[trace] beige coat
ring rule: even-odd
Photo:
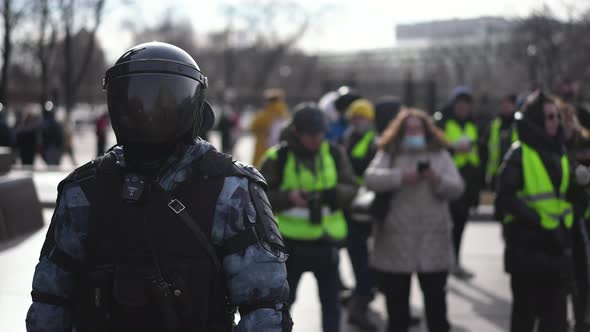
[[[381,271],[397,273],[448,271],[454,262],[452,246],[452,221],[448,207],[448,201],[460,196],[464,189],[464,183],[447,151],[442,150],[437,152],[401,153],[394,158],[391,167],[389,154],[380,151],[367,169],[365,175],[366,187],[376,192],[394,191],[389,211],[384,222],[374,227],[374,246],[370,263],[375,268]],[[407,170],[416,169],[419,161],[429,161],[431,169],[435,170],[441,177],[440,183],[435,186],[424,178],[417,183],[409,185],[402,182],[402,173]]]

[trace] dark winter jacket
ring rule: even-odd
[[[508,116],[500,116],[501,123],[500,128],[500,160],[504,157],[509,150],[513,142],[513,129],[515,128],[515,124],[514,115]],[[493,120],[491,121],[483,133],[480,137],[480,157],[482,168],[482,172],[485,173],[489,157],[489,149],[488,145],[491,133]],[[492,181],[489,187],[493,190],[495,187],[495,179],[491,179]]]
[[[531,277],[561,278],[570,276],[571,268],[571,231],[566,229],[563,225],[555,230],[548,230],[541,227],[539,214],[516,195],[524,188],[524,182],[521,145],[514,145],[507,154],[500,169],[498,180],[496,203],[496,219],[503,220],[507,214],[513,215],[513,222],[503,224],[506,243],[505,256],[505,268],[508,273]],[[542,117],[536,116],[517,121],[517,126],[520,142],[529,146],[538,153],[547,171],[554,188],[559,188],[562,180],[562,168],[560,159],[566,151],[561,131],[556,138],[549,137],[541,125]],[[577,189],[573,175],[573,170],[570,169],[570,181],[566,200],[572,202],[572,197]]]
[[[482,146],[481,141],[477,142],[480,161],[480,165],[478,167],[471,165],[467,165],[458,169],[466,185],[465,190],[460,200],[471,207],[479,205],[479,195],[482,188],[482,184],[484,183],[484,167],[482,155]],[[460,126],[464,127],[468,122],[475,123],[472,118],[462,120],[455,117],[452,113],[452,109],[445,109],[443,112],[444,116],[442,120],[436,123],[444,132],[445,129],[446,121],[451,120],[455,120]],[[454,155],[453,149],[448,149],[452,156]],[[478,130],[478,132],[481,138],[481,130]]]
[[[365,171],[374,157],[377,151],[376,145],[374,141],[370,144],[369,149],[366,154],[363,158],[358,158],[353,156],[352,152],[356,145],[364,138],[367,132],[359,133],[351,131],[345,138],[344,142],[344,146],[346,153],[354,171],[355,175],[358,177],[362,177]]]

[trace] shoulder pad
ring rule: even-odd
[[[273,253],[281,252],[285,252],[285,245],[279,230],[278,225],[271,206],[263,188],[256,183],[250,181],[249,188],[250,196],[256,212],[256,221],[255,228],[259,241],[268,245]]]
[[[197,161],[198,167],[201,174],[209,176],[221,176],[226,175],[231,172],[232,166],[232,156],[215,150],[216,149],[210,149]]]
[[[86,181],[95,177],[99,170],[102,172],[111,172],[115,170],[116,166],[116,157],[113,152],[110,152],[81,166],[76,169],[71,173],[63,180],[59,183],[58,188],[58,192],[61,192],[64,186],[71,183],[80,183]]]
[[[97,160],[93,160],[79,167],[71,173],[64,179],[59,183],[58,188],[58,192],[62,191],[64,186],[68,184],[75,183],[79,183],[87,180],[92,178],[96,175],[96,171],[98,164]]]
[[[253,166],[239,161],[233,161],[233,174],[231,175],[237,176],[246,177],[253,182],[257,183],[262,186],[266,191],[267,185],[266,180],[262,174]]]
[[[244,219],[246,230],[240,232],[232,238],[226,240],[223,249],[227,255],[243,251],[245,248],[258,243],[269,252],[279,258],[285,251],[285,245],[269,201],[265,193],[264,187],[259,182],[251,181],[248,184],[249,195],[256,214],[256,219],[253,226],[248,218]]]

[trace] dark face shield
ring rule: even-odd
[[[108,84],[108,105],[113,128],[119,143],[157,143],[173,141],[178,139],[193,129],[196,119],[200,112],[194,108],[202,106],[203,87],[201,83],[191,78],[172,74],[156,73],[135,73],[135,74],[113,78]]]

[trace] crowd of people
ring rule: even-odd
[[[446,287],[449,275],[465,281],[476,276],[461,263],[462,237],[472,209],[478,206],[482,189],[496,192],[494,217],[503,225],[505,271],[509,274],[513,301],[510,332],[566,332],[568,300],[573,304],[576,332],[590,331],[590,244],[587,224],[590,220],[590,113],[572,98],[572,89],[561,89],[558,97],[537,89],[520,100],[514,94],[503,97],[497,117],[484,126],[476,122],[473,94],[465,87],[454,88],[446,106],[435,114],[402,105],[395,97],[383,97],[373,102],[347,86],[326,94],[318,103],[305,102],[288,109],[284,92],[276,89],[264,93],[264,109],[253,118],[252,129],[256,135],[255,168],[235,161],[198,137],[212,128],[215,115],[204,94],[210,82],[190,55],[174,45],[152,41],[129,49],[105,74],[104,84],[117,145],[95,160],[78,168],[59,184],[57,205],[33,277],[32,301],[26,320],[27,331],[292,331],[290,312],[302,274],[311,271],[317,280],[324,332],[340,331],[342,305],[348,310],[348,322],[366,331],[377,331],[369,306],[378,291],[385,295],[388,318],[387,331],[407,331],[421,319],[412,316],[409,303],[412,276],[417,276],[424,299],[426,325],[431,332],[450,332]],[[64,141],[52,112],[45,112],[41,126],[25,116],[15,136],[30,132],[43,140],[42,156],[49,165],[62,155]],[[339,252],[346,246],[356,281],[350,297],[341,296],[345,286],[339,273]],[[164,105],[159,98],[163,91],[178,93]],[[106,116],[97,122],[97,135],[104,135]],[[234,325],[235,310],[240,311],[241,321]],[[30,161],[33,156],[21,154],[21,159]]]
[[[571,94],[562,93],[557,96],[538,90],[520,97],[512,93],[502,98],[497,115],[483,126],[474,115],[474,97],[467,87],[458,87],[453,90],[446,106],[432,116],[428,112],[403,106],[395,97],[383,97],[373,103],[352,88],[345,87],[327,94],[317,103],[305,103],[294,106],[290,122],[283,96],[280,92],[280,105],[267,112],[264,130],[256,123],[257,153],[255,162],[269,183],[268,195],[289,255],[287,262],[288,282],[291,290],[290,305],[293,301],[302,272],[313,272],[317,280],[322,310],[322,324],[324,332],[339,331],[341,304],[346,303],[349,323],[367,331],[377,330],[368,306],[379,291],[385,296],[388,316],[388,331],[406,331],[420,320],[411,315],[409,303],[411,279],[416,274],[424,297],[426,325],[429,331],[442,332],[450,330],[446,301],[446,285],[449,274],[460,280],[470,280],[476,275],[461,263],[461,247],[463,234],[471,213],[479,204],[482,191],[495,191],[494,216],[502,225],[505,248],[505,271],[510,275],[513,304],[510,328],[511,332],[542,331],[567,331],[567,301],[571,298],[575,314],[575,331],[590,331],[588,297],[589,237],[586,229],[590,217],[587,190],[590,185],[590,113],[574,102]],[[339,275],[339,249],[345,247],[348,251],[356,283],[350,298],[343,299],[341,291],[344,286]],[[283,128],[278,141],[276,131],[279,126]],[[275,101],[266,99],[266,109]],[[261,158],[259,150],[269,146]]]
[[[40,115],[31,111],[16,111],[17,119],[13,127],[9,126],[5,113],[0,111],[0,146],[11,147],[21,166],[35,166],[38,155],[47,166],[60,166],[64,156],[68,158],[75,167],[78,163],[75,156],[73,146],[74,132],[68,121],[56,119],[56,109],[49,103],[49,107],[43,110]],[[110,124],[108,113],[104,112],[95,118],[94,125],[96,140],[96,155],[101,157],[106,151]]]

